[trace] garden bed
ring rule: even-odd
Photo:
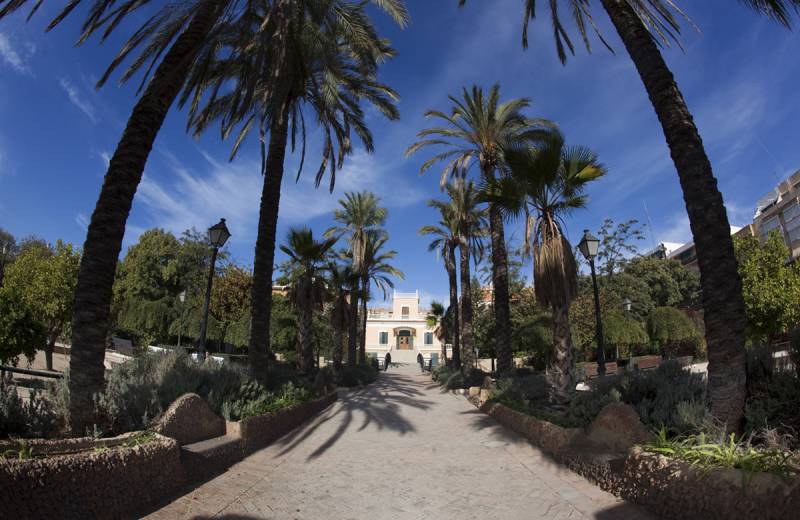
[[[665,518],[708,520],[726,520],[759,518],[764,520],[793,518],[800,509],[800,478],[785,479],[769,473],[751,473],[744,470],[701,467],[647,452],[638,446],[622,452],[597,441],[589,432],[593,429],[567,428],[522,413],[496,402],[488,402],[481,409],[502,424],[519,433],[551,455],[554,459],[591,480],[603,489],[622,498],[641,505],[650,511]]]
[[[90,438],[57,440],[32,440],[25,442],[32,453],[26,449],[20,459],[19,444],[14,453],[0,460],[0,500],[4,511],[16,519],[41,518],[115,518],[129,516],[175,492],[185,483],[179,448],[176,440],[152,433],[135,432],[116,438],[96,440]],[[5,441],[5,446],[13,441]]]

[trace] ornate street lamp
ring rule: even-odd
[[[585,230],[578,247],[582,254],[588,261],[590,266],[593,285],[596,320],[596,331],[598,375],[602,377],[605,375],[605,362],[603,332],[599,296],[599,292],[596,277],[594,259],[597,255],[599,248],[600,240],[589,233],[589,230]]]
[[[630,310],[631,312],[633,302],[627,297],[622,301],[623,308],[627,316],[630,317]],[[632,343],[629,347],[629,352],[628,369],[633,371],[633,347]]]
[[[186,292],[184,289],[178,296],[181,303],[180,313],[179,318],[178,344],[177,345],[180,350],[181,346],[182,326],[184,314],[184,305],[186,296]]]
[[[208,229],[208,234],[209,242],[212,247],[212,253],[205,297],[198,350],[198,357],[202,360],[205,355],[205,348],[207,325],[208,316],[213,277],[215,270],[215,264],[218,251],[226,242],[231,235],[225,224],[225,219],[221,217],[220,222]]]

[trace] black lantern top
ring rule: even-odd
[[[585,230],[582,238],[578,246],[579,249],[583,255],[587,260],[591,260],[597,255],[599,247],[600,241],[599,239],[590,234],[589,229]]]
[[[211,245],[216,248],[221,248],[226,242],[231,235],[225,223],[225,219],[221,217],[220,222],[208,229],[208,236]]]

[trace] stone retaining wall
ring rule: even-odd
[[[306,403],[286,408],[273,413],[248,418],[239,422],[238,430],[242,440],[243,450],[245,455],[262,448],[268,445],[298,426],[307,419],[325,409],[337,399],[337,393],[333,392],[327,395]]]
[[[0,461],[0,517],[8,516],[17,520],[40,518],[135,518],[157,504],[176,495],[188,483],[196,482],[224,470],[253,452],[276,440],[328,406],[338,398],[334,392],[313,401],[235,423],[228,423],[227,435],[181,447],[175,439],[154,433],[155,439],[142,445],[127,447],[126,442],[144,432],[132,432],[118,437],[106,439],[81,438],[56,440],[29,440],[25,442],[36,454],[49,456],[23,460],[10,457]],[[19,446],[16,441],[0,441],[0,448],[16,450]]]
[[[173,439],[157,435],[155,440],[139,446],[106,448],[66,455],[55,455],[25,460],[7,459],[0,462],[0,502],[3,512],[18,520],[40,518],[109,518],[132,517],[138,512],[177,491],[184,483],[183,469],[180,462],[178,443]],[[86,444],[87,439],[77,439],[73,446]],[[63,440],[48,442],[52,444],[64,444]],[[37,441],[40,447],[46,445],[47,441]]]
[[[637,504],[664,518],[677,518],[689,520],[784,519],[795,517],[800,509],[800,478],[794,478],[788,483],[771,474],[750,474],[736,469],[712,469],[695,467],[684,462],[645,452],[636,446],[625,453],[616,452],[590,438],[584,430],[565,428],[513,410],[499,403],[487,403],[481,409],[502,424],[521,434],[572,470],[583,475],[603,489]]]

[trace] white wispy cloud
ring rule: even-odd
[[[258,213],[263,185],[259,162],[253,159],[241,159],[231,163],[219,163],[202,151],[208,167],[208,171],[196,172],[186,166],[167,150],[161,151],[173,180],[166,182],[146,173],[137,193],[137,202],[142,204],[152,224],[177,233],[215,221],[221,217],[225,217],[235,240],[251,241],[255,238],[258,220]],[[343,169],[338,173],[335,191],[331,195],[325,187],[315,188],[311,173],[306,171],[299,182],[295,183],[291,160],[287,162],[280,202],[280,223],[285,224],[302,223],[331,212],[338,204],[338,200],[345,191],[368,190],[375,192],[387,207],[401,207],[419,202],[426,195],[399,176],[393,174],[393,168],[363,152],[358,152],[348,158]]]
[[[21,74],[31,74],[31,70],[24,59],[35,53],[35,46],[29,45],[24,46],[24,57],[17,49],[7,35],[0,33],[0,57],[2,61]]]
[[[86,215],[82,213],[78,213],[75,218],[75,220],[76,224],[84,230],[88,230],[89,220]]]
[[[97,123],[98,119],[96,115],[96,111],[94,107],[90,102],[83,98],[78,88],[74,85],[66,78],[61,78],[60,83],[61,88],[67,95],[71,103],[86,115],[90,119],[92,123]]]
[[[666,220],[666,225],[659,229],[657,226],[657,241],[679,243],[686,243],[692,241],[692,235],[688,215],[683,211],[678,211]]]

